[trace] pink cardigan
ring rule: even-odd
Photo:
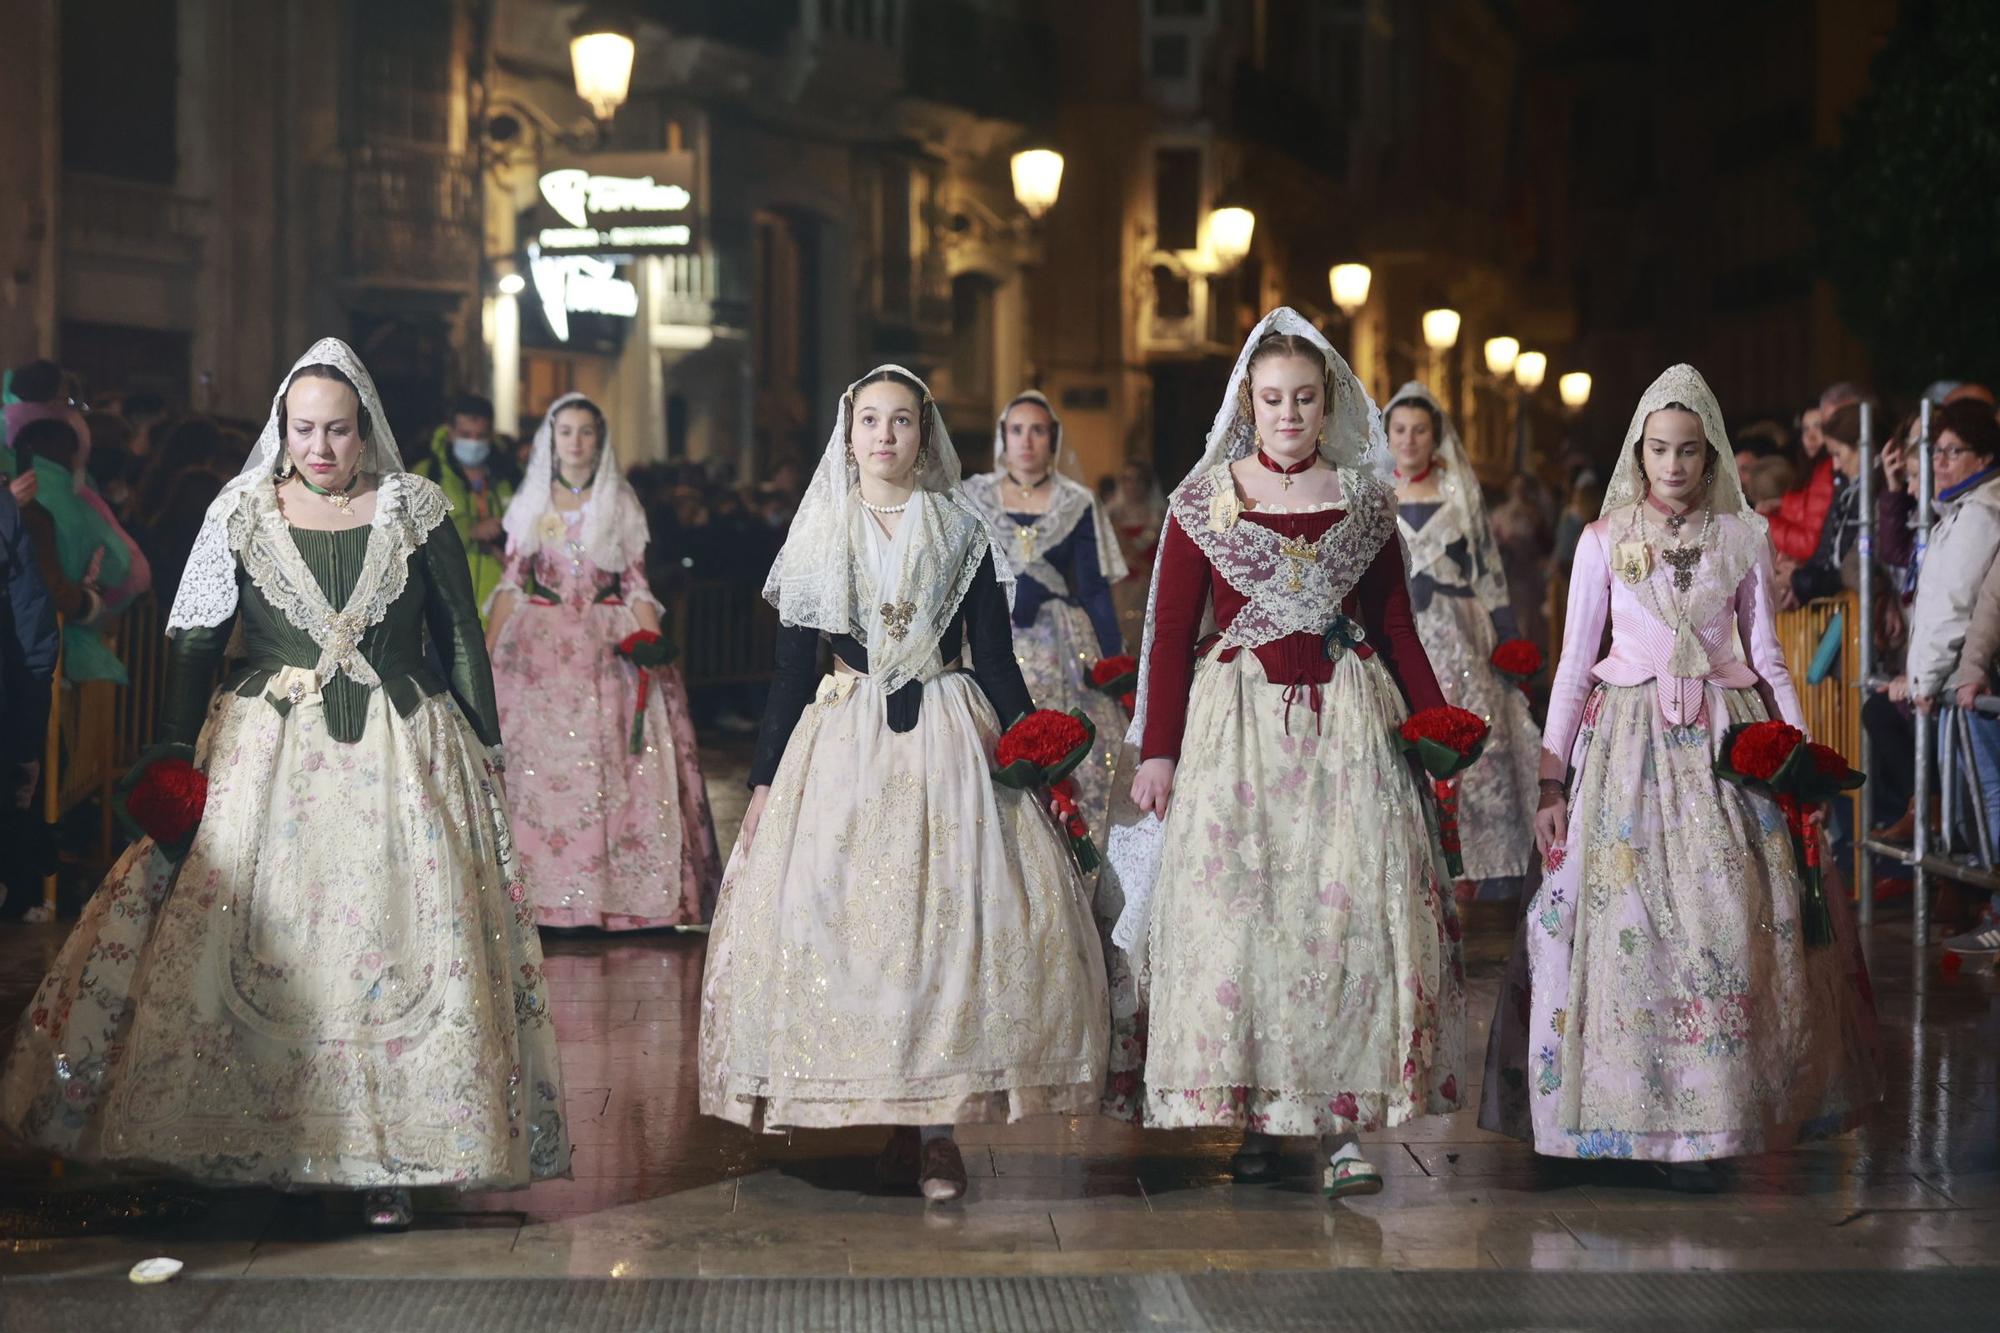
[[[1674,630],[1654,613],[1653,602],[1670,609],[1668,571],[1660,561],[1651,572],[1652,597],[1613,575],[1612,550],[1630,531],[1626,510],[1590,523],[1578,544],[1569,587],[1562,656],[1552,685],[1541,763],[1542,778],[1560,780],[1566,776],[1586,700],[1597,682],[1622,687],[1654,682],[1661,715],[1671,725],[1705,725],[1710,715],[1712,693],[1726,689],[1757,688],[1769,713],[1804,730],[1802,711],[1776,634],[1772,560],[1763,531],[1739,515],[1719,515],[1716,540],[1699,569],[1689,605],[1710,664],[1705,677],[1677,679],[1668,670],[1675,643]],[[1608,619],[1611,630],[1610,652],[1592,666]],[[1738,651],[1738,634],[1750,657],[1747,662]]]

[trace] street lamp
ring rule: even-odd
[[[1458,340],[1461,323],[1460,312],[1449,308],[1438,308],[1424,312],[1422,319],[1422,329],[1425,345],[1434,352],[1443,352],[1452,348]]]
[[[1588,402],[1592,386],[1592,377],[1586,372],[1577,371],[1564,374],[1559,378],[1558,387],[1561,400],[1565,407],[1573,411],[1581,410]]]
[[[1539,389],[1545,379],[1547,367],[1547,356],[1539,351],[1524,351],[1519,354],[1514,365],[1514,377],[1521,387],[1531,393]]]
[[[574,24],[570,46],[574,80],[578,97],[590,105],[594,116],[600,122],[608,122],[628,97],[636,49],[631,21],[601,9],[586,10]]]
[[[1256,219],[1254,213],[1247,207],[1232,205],[1214,209],[1208,216],[1210,249],[1220,269],[1225,270],[1233,268],[1249,254]]]
[[[525,278],[518,272],[508,272],[500,276],[496,285],[499,293],[506,296],[517,296],[525,290],[526,282]]]
[[[1350,319],[1366,304],[1372,279],[1372,271],[1368,265],[1354,262],[1336,264],[1328,271],[1333,303]]]
[[[1064,167],[1064,157],[1058,152],[1045,148],[1033,148],[1014,153],[1010,160],[1013,189],[1017,201],[1032,219],[1039,220],[1054,206],[1059,196]]]
[[[1489,374],[1502,378],[1509,376],[1514,369],[1520,350],[1519,340],[1509,336],[1500,336],[1487,339],[1483,347],[1484,359]]]

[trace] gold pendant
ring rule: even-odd
[[[878,609],[886,632],[892,640],[901,641],[908,633],[916,608],[913,600],[899,603],[884,602]]]
[[[1306,567],[1316,563],[1319,552],[1317,543],[1289,540],[1282,540],[1280,547],[1280,555],[1289,562],[1288,590],[1294,592],[1303,591],[1303,574]]]

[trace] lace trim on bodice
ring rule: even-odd
[[[251,580],[272,609],[310,636],[322,651],[314,670],[323,683],[341,672],[365,687],[379,687],[380,677],[360,653],[360,642],[370,628],[380,623],[407,586],[409,559],[449,511],[449,502],[435,484],[409,473],[382,476],[361,571],[343,606],[335,610],[313,576],[277,504],[274,489],[262,486],[248,492],[229,519],[230,544]]]
[[[1254,648],[1295,633],[1323,634],[1393,532],[1392,496],[1387,487],[1351,467],[1340,469],[1345,515],[1314,543],[1289,538],[1261,524],[1217,512],[1237,509],[1233,479],[1224,463],[1178,489],[1169,512],[1226,582],[1247,600],[1220,637],[1225,646]]]
[[[1046,559],[1046,552],[1064,542],[1079,524],[1091,514],[1091,499],[1084,493],[1053,480],[1050,506],[1031,524],[1022,524],[1007,510],[997,479],[989,474],[969,477],[960,488],[979,509],[995,531],[1017,572],[1034,580],[1060,599],[1070,597],[1069,580]]]

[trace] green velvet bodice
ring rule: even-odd
[[[491,671],[464,551],[452,523],[439,522],[407,559],[407,581],[382,618],[360,635],[359,650],[399,715],[408,716],[423,700],[449,689],[480,741],[489,746],[500,743]],[[266,686],[286,667],[314,668],[322,658],[320,644],[272,605],[238,560],[236,573],[243,656],[232,662],[221,688],[245,698],[262,694],[282,713],[291,701]],[[191,747],[207,713],[210,680],[229,643],[234,620],[218,626],[183,629],[171,644],[160,729],[162,744]],[[362,570],[372,528],[366,525],[340,532],[287,529],[314,580],[333,608],[346,606]],[[319,684],[329,735],[348,744],[361,738],[372,688],[342,671]],[[426,633],[446,674],[442,675],[425,653]]]

